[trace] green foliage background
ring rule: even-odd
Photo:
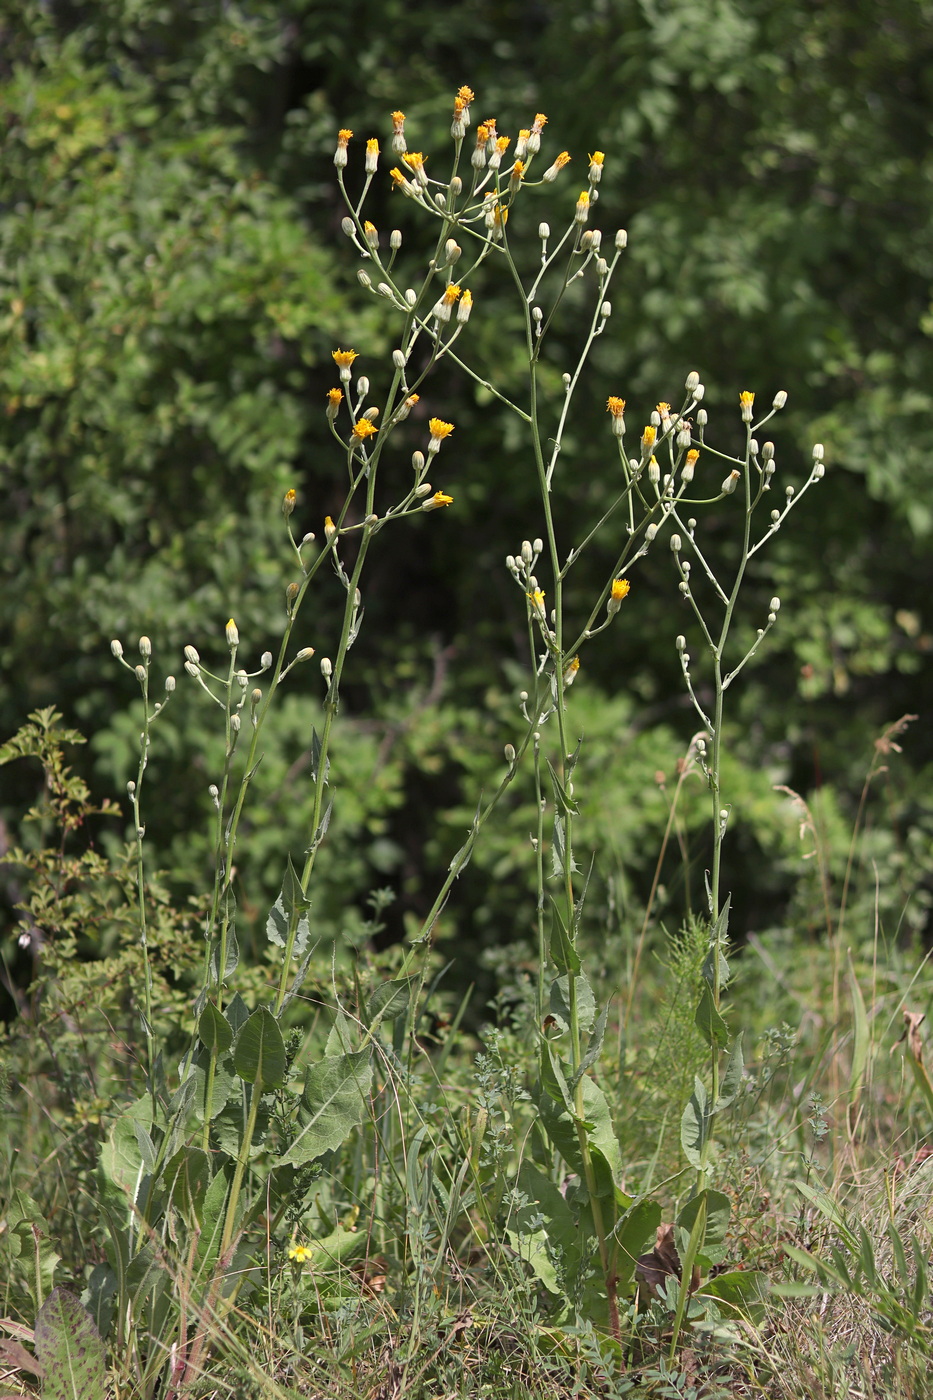
[[[279,629],[288,575],[277,503],[295,485],[306,529],[318,529],[334,498],[336,470],[322,410],[336,344],[355,345],[374,378],[393,339],[386,313],[356,286],[356,258],[342,236],[331,158],[338,126],[386,140],[389,109],[406,109],[410,142],[442,161],[452,92],[465,81],[508,133],[547,111],[546,139],[584,168],[590,149],[607,152],[598,223],[629,228],[628,267],[614,295],[613,329],[598,345],[589,403],[562,455],[562,517],[576,525],[598,515],[605,482],[605,395],[619,392],[643,415],[699,369],[712,411],[744,389],[791,392],[777,451],[792,478],[817,438],[826,442],[827,480],[753,582],[761,601],[780,592],[787,618],[743,689],[734,738],[736,932],[780,921],[800,865],[794,826],[769,793],[773,782],[827,790],[830,811],[855,803],[877,729],[920,704],[931,685],[933,280],[931,104],[933,5],[926,0],[667,0],[437,5],[266,0],[223,6],[150,1],[5,5],[0,10],[0,452],[5,496],[0,529],[0,734],[11,734],[32,708],[53,702],[93,740],[81,768],[98,793],[119,793],[132,768],[137,724],[108,640],[149,633],[164,671],[180,672],[183,644],[222,654],[223,623],[232,612],[256,663]],[[537,531],[530,465],[510,423],[465,382],[438,377],[421,407],[458,425],[444,453],[456,510],[387,536],[366,589],[367,616],[341,718],[342,780],[317,914],[333,932],[361,917],[367,890],[391,884],[400,896],[388,933],[400,934],[406,912],[423,909],[507,740],[523,654],[523,626],[501,557]],[[598,873],[627,918],[646,896],[666,813],[653,774],[671,774],[692,730],[674,662],[670,570],[654,559],[636,577],[623,615],[580,675],[591,771],[590,836],[610,847]],[[153,759],[149,832],[180,891],[197,885],[208,852],[199,831],[217,758],[207,710],[180,692]],[[282,718],[279,750],[267,752],[242,870],[244,904],[261,914],[280,886],[283,848],[300,844],[308,811],[302,776],[318,698],[309,669]],[[445,926],[477,949],[523,936],[531,918],[521,870],[529,815],[518,794],[513,811],[477,854]],[[931,877],[930,731],[917,726],[908,742],[915,776],[887,795],[886,823],[899,839],[880,848],[891,924],[923,929]],[[510,377],[508,287],[489,274],[470,327],[498,379]],[[411,226],[386,180],[369,213],[381,229]],[[19,773],[2,798],[8,822],[31,797],[34,774]],[[320,597],[317,634],[301,640],[325,653],[338,592]],[[680,918],[683,891],[662,887],[661,908]],[[350,179],[358,178],[362,145],[353,141]],[[700,889],[703,848],[691,855]]]

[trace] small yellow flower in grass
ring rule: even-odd
[[[586,223],[589,215],[590,197],[588,191],[582,191],[577,201],[574,218],[576,222],[580,224]]]
[[[461,101],[465,107],[473,102],[475,95],[472,89],[467,85],[463,85],[458,89],[457,96],[457,100]]]
[[[460,296],[461,290],[459,284],[452,284],[448,285],[441,297],[433,308],[433,314],[441,322],[446,323],[450,321],[452,308]]]
[[[542,113],[536,113],[531,130],[535,134],[540,134],[547,122],[547,116]]]
[[[283,514],[287,519],[293,512],[296,506],[297,496],[294,489],[289,489],[285,494],[282,505]]]
[[[349,140],[353,137],[353,133],[351,129],[341,129],[338,134],[338,139],[337,148],[334,157],[334,163],[337,168],[344,168],[347,164],[347,149]]]
[[[644,429],[641,440],[642,446],[646,451],[653,447],[656,440],[657,433],[655,427],[651,425],[647,425]]]
[[[442,442],[446,438],[454,431],[454,425],[437,418],[431,418],[428,425],[430,434],[428,453],[433,454],[438,452]]]
[[[369,418],[363,417],[356,422],[351,432],[351,436],[360,442],[362,442],[373,436],[378,430]]]
[[[662,419],[670,416],[670,411],[671,407],[670,403],[662,401],[656,405],[656,410]]]
[[[607,400],[607,410],[611,416],[611,426],[613,435],[621,438],[624,434],[624,413],[627,401],[617,396],[610,396]]]
[[[611,588],[611,595],[613,599],[620,602],[628,596],[631,586],[627,578],[615,578],[612,583]]]
[[[329,515],[325,517],[324,526],[325,538],[328,543],[334,539],[338,532],[332,518]]]
[[[326,397],[328,402],[326,412],[329,420],[333,421],[344,398],[343,391],[339,388],[334,387],[328,391]]]
[[[457,310],[457,314],[456,318],[458,323],[465,324],[468,320],[472,310],[473,300],[471,292],[467,289],[462,296]]]
[[[434,495],[424,502],[421,507],[422,511],[429,512],[453,504],[453,497],[441,491],[436,491]]]
[[[543,590],[539,589],[533,591],[526,594],[531,603],[533,609],[543,616],[545,607],[545,594]]]
[[[471,164],[476,169],[484,169],[486,162],[486,147],[490,134],[490,127],[485,123],[480,123],[476,132],[476,146],[471,158]]]
[[[489,167],[493,170],[498,170],[511,142],[511,138],[503,136],[501,137],[496,137],[491,144],[491,148],[488,152],[489,156]]]
[[[693,479],[695,468],[700,454],[697,449],[692,449],[686,453],[685,463],[682,472],[682,479],[685,483],[689,484]]]
[[[599,183],[602,174],[604,162],[604,153],[600,151],[596,151],[589,155],[590,164],[589,169],[589,179],[594,184]]]
[[[542,113],[538,113],[535,117],[532,127],[528,135],[527,146],[528,153],[532,155],[537,153],[540,149],[541,141],[541,133],[547,121],[547,117]]]
[[[364,235],[368,244],[374,249],[378,248],[379,237],[376,227],[370,220],[364,221]]]
[[[376,172],[380,150],[379,144],[377,138],[369,138],[366,144],[365,171],[368,175]]]
[[[755,396],[754,392],[746,391],[742,391],[739,396],[742,420],[746,422],[751,422],[752,418],[752,413]]]
[[[524,178],[526,171],[525,164],[520,160],[516,160],[510,173],[510,184],[517,186]]]
[[[239,636],[237,627],[233,618],[230,618],[226,625],[225,632],[227,645],[232,649],[238,646],[239,642]]]
[[[406,148],[406,142],[404,133],[405,115],[402,111],[398,111],[391,112],[391,117],[393,125],[392,150],[397,154],[405,153]]]
[[[291,1247],[288,1252],[288,1256],[290,1260],[298,1264],[305,1264],[312,1256],[312,1251],[307,1245],[299,1244]]]
[[[552,165],[544,172],[543,179],[548,182],[554,181],[562,169],[570,162],[571,158],[567,151],[562,151],[556,158]]]
[[[574,656],[565,667],[563,675],[564,685],[568,686],[572,685],[575,680],[580,668],[580,661],[578,656]]]

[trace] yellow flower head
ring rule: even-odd
[[[615,396],[610,396],[607,400],[607,411],[615,418],[621,418],[624,414],[626,404],[626,400]]]
[[[511,181],[519,182],[524,178],[525,172],[525,164],[520,160],[515,160],[510,176]]]
[[[421,152],[406,152],[401,155],[403,160],[415,173],[423,170],[425,158]]]
[[[339,349],[331,353],[332,357],[340,370],[349,370],[359,353],[352,350],[346,350]]]
[[[288,1252],[289,1259],[298,1264],[302,1264],[308,1261],[312,1256],[312,1251],[307,1245],[295,1245],[290,1248]]]
[[[518,133],[518,141],[524,145],[526,145],[529,137],[531,133],[529,129],[520,129]]]
[[[344,397],[343,392],[340,388],[335,387],[329,390],[326,395],[328,402],[328,414],[335,415]]]
[[[537,589],[532,592],[528,592],[527,596],[531,603],[533,608],[543,614],[545,605],[545,593],[542,589]]]
[[[391,119],[393,123],[393,130],[394,134],[401,134],[403,130],[405,121],[405,114],[399,110],[391,112]]]
[[[461,288],[459,284],[449,284],[445,290],[441,299],[446,305],[451,306],[457,301],[461,293]]]
[[[296,493],[294,489],[289,489],[285,494],[282,505],[283,513],[287,519],[294,511],[297,499]]]
[[[484,122],[479,124],[476,130],[476,144],[477,148],[483,148],[491,134],[491,130],[488,124]]]
[[[541,113],[537,113],[533,121],[532,131],[538,134],[542,131],[544,126],[548,120],[545,114]]]
[[[367,174],[374,174],[377,168],[380,151],[378,140],[375,138],[369,138],[366,144],[365,169]]]
[[[644,429],[641,440],[644,448],[647,449],[653,446],[657,437],[656,428],[652,425],[647,425]]]
[[[697,449],[690,449],[686,455],[686,464],[693,468],[698,460],[700,454]]]
[[[457,98],[465,106],[469,105],[474,99],[475,94],[469,86],[463,85],[458,89]]]
[[[366,440],[374,435],[378,431],[374,424],[368,418],[364,417],[357,421],[352,430],[352,437],[361,442]]]
[[[574,218],[576,222],[582,224],[587,222],[589,212],[590,200],[590,196],[588,191],[582,191],[579,196],[576,206]]]
[[[574,656],[565,667],[563,677],[565,686],[572,685],[580,668],[580,661],[578,656]]]
[[[570,154],[566,151],[562,151],[557,156],[554,163],[558,169],[561,169],[570,162],[571,158]]]
[[[239,636],[237,627],[233,618],[230,618],[225,629],[225,633],[227,645],[231,648],[238,646],[239,642]]]
[[[338,133],[338,147],[345,149],[353,135],[353,131],[350,129],[341,129]]]
[[[422,511],[429,511],[449,506],[453,503],[453,497],[441,491],[438,491],[422,505]]]
[[[589,155],[589,158],[591,165],[602,166],[605,158],[603,151],[595,151]]]
[[[614,578],[611,587],[611,595],[612,599],[620,602],[626,598],[629,594],[631,585],[627,578]]]
[[[662,418],[666,416],[669,416],[671,407],[670,403],[665,402],[661,402],[656,405],[656,410]]]
[[[380,150],[378,139],[374,138],[369,138],[366,144],[367,154],[372,155],[378,155]]]
[[[430,435],[429,451],[434,452],[438,451],[441,443],[454,429],[454,425],[437,418],[431,418],[428,424]]]
[[[496,138],[496,148],[500,155],[504,155],[511,143],[511,137],[504,136]]]
[[[329,543],[337,533],[337,528],[334,523],[332,517],[325,516],[324,524],[325,538]]]
[[[754,392],[746,391],[742,391],[739,396],[740,406],[744,408],[753,406],[755,397]]]

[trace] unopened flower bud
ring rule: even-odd
[[[529,565],[532,563],[533,553],[531,542],[527,540],[523,540],[521,548],[521,555],[523,562]]]
[[[173,694],[176,688],[176,678],[172,675],[166,676],[165,685],[165,690],[167,694]]]
[[[696,422],[698,427],[702,428],[706,426],[708,422],[708,415],[706,409],[700,409],[696,415]]]
[[[461,256],[462,250],[453,238],[449,238],[445,244],[444,256],[447,264],[451,265],[457,262]]]
[[[741,474],[738,470],[733,470],[723,482],[721,488],[722,494],[732,494],[735,490]]]
[[[514,747],[511,743],[505,744],[504,752],[506,760],[510,765],[515,763],[516,756],[516,752]]]
[[[425,469],[425,458],[423,452],[416,450],[412,455],[411,461],[413,470],[417,473]]]
[[[293,606],[299,592],[299,585],[295,582],[290,582],[286,589],[286,604],[289,609]]]
[[[538,238],[545,242],[550,236],[550,229],[547,222],[543,221],[539,223],[538,230]]]
[[[254,709],[261,703],[262,697],[262,690],[257,687],[251,691],[250,700],[251,707]]]
[[[624,250],[627,246],[627,231],[624,229],[619,229],[616,233],[614,242],[616,250]]]
[[[333,671],[332,662],[328,657],[322,657],[320,663],[320,669],[322,677],[326,680],[330,680]]]
[[[150,638],[144,635],[140,637],[138,645],[141,656],[145,659],[150,658],[152,650]]]
[[[262,669],[268,669],[273,664],[273,657],[271,651],[265,651],[261,657],[261,665]]]
[[[472,309],[473,302],[472,293],[467,289],[463,294],[457,307],[456,320],[458,324],[465,324],[469,319]]]
[[[137,679],[140,683],[145,683],[147,676],[146,668],[141,664],[134,667],[134,672]]]
[[[351,237],[355,234],[355,225],[353,219],[347,216],[342,219],[341,224],[342,231],[346,236]]]
[[[235,713],[230,716],[230,723],[231,729],[235,734],[239,732],[241,725],[240,714]]]
[[[129,779],[126,784],[126,789],[128,794],[131,798],[135,795],[137,786],[135,781]]]
[[[776,524],[780,520],[781,514],[780,510],[775,509],[770,512],[770,518],[772,523]]]
[[[652,456],[649,463],[648,472],[649,481],[653,484],[657,484],[660,480],[660,467],[655,456]]]
[[[402,349],[395,349],[392,353],[392,360],[393,366],[397,369],[404,369],[406,362],[406,357]]]
[[[823,478],[825,471],[825,467],[822,462],[818,462],[813,465],[812,475],[815,480],[819,480]]]
[[[235,677],[242,690],[245,690],[248,684],[249,679],[246,671],[241,668],[235,673]]]
[[[287,520],[293,512],[295,508],[297,497],[294,489],[290,489],[285,494],[282,504],[282,509],[283,515]]]
[[[822,461],[824,456],[824,447],[822,443],[818,443],[813,446],[812,454],[814,461]]]
[[[389,244],[391,251],[396,251],[401,248],[402,240],[402,235],[401,231],[397,229],[393,229],[390,234]]]
[[[690,394],[697,387],[700,381],[699,378],[699,374],[695,371],[691,371],[688,375],[685,384],[685,388]]]
[[[198,665],[187,660],[184,664],[185,671],[193,678],[198,678],[200,671]]]
[[[692,391],[692,397],[694,402],[700,402],[705,395],[705,385],[699,382]]]
[[[404,298],[406,303],[410,308],[414,308],[417,302],[417,294],[414,289],[409,288],[405,290]]]
[[[312,647],[305,647],[300,649],[295,658],[296,662],[301,662],[310,659],[315,653],[315,649]]]
[[[612,310],[611,303],[607,300],[602,303],[600,310],[600,316],[603,320],[608,319]]]
[[[675,641],[675,645],[678,652],[683,652],[686,646],[686,638],[681,634],[676,637]]]
[[[372,288],[372,280],[368,273],[363,269],[357,269],[357,277],[360,285],[366,289]]]
[[[122,644],[119,640],[115,639],[111,641],[111,651],[114,658],[119,659],[123,657],[123,648]]]
[[[762,448],[762,459],[766,462],[771,461],[774,457],[775,448],[773,442],[767,441]]]
[[[777,613],[780,609],[781,604],[779,597],[775,596],[770,600],[769,609],[772,613]]]
[[[673,553],[679,553],[681,549],[682,543],[680,535],[677,533],[673,533],[670,540],[670,548]]]
[[[779,410],[783,408],[787,401],[787,392],[781,389],[775,396],[773,400],[773,408]]]
[[[659,528],[657,524],[652,522],[646,527],[645,536],[646,542],[651,543],[656,538]]]
[[[239,636],[237,627],[233,618],[230,618],[225,628],[225,633],[227,645],[231,648],[238,646],[239,642]]]

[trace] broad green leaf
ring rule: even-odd
[[[552,960],[561,973],[572,973],[577,976],[580,972],[582,964],[569,935],[562,915],[556,903],[552,899],[552,930],[550,944],[550,952]]]
[[[585,1077],[581,1080],[586,1135],[593,1155],[594,1167],[597,1171],[596,1192],[600,1197],[614,1195],[614,1179],[621,1175],[622,1167],[621,1151],[615,1132],[607,1099],[599,1086],[591,1078]],[[573,1171],[583,1179],[585,1175],[576,1121],[574,1116],[553,1099],[550,1092],[540,1090],[535,1099],[539,1112],[541,1124],[553,1144]]]
[[[136,1130],[139,1125],[129,1114],[124,1113],[115,1120],[101,1149],[100,1164],[105,1176],[125,1198],[135,1202],[146,1170],[139,1144]]]
[[[212,1180],[204,1196],[201,1217],[201,1230],[196,1249],[196,1260],[200,1277],[206,1277],[216,1261],[223,1235],[227,1197],[233,1168],[228,1166],[218,1171]]]
[[[703,1164],[703,1153],[709,1136],[710,1124],[709,1102],[707,1090],[699,1078],[695,1078],[694,1091],[682,1114],[681,1123],[681,1145],[688,1162],[695,1168],[700,1168]]]
[[[208,1050],[223,1054],[229,1049],[233,1039],[233,1032],[229,1023],[213,1002],[208,1001],[199,1017],[198,1026],[198,1035],[201,1042]]]
[[[265,1092],[283,1085],[286,1069],[286,1051],[281,1031],[274,1017],[267,1008],[261,1007],[252,1013],[238,1034],[234,1049],[234,1066],[239,1077],[244,1081],[255,1085],[260,1092]]]
[[[211,1180],[211,1162],[207,1152],[194,1146],[181,1148],[165,1167],[163,1178],[166,1190],[174,1206],[187,1216],[195,1216],[199,1221],[204,1199]]]
[[[756,1323],[764,1317],[764,1305],[769,1289],[769,1282],[766,1273],[756,1270],[735,1270],[719,1274],[704,1283],[696,1297],[712,1297],[716,1299],[722,1312],[729,1317],[743,1318]]]
[[[704,981],[695,1015],[695,1023],[708,1045],[721,1049],[727,1045],[730,1039],[727,1025],[715,1004],[713,993],[710,986]]]
[[[632,1280],[638,1257],[654,1243],[656,1232],[661,1220],[661,1205],[648,1197],[632,1204],[619,1219],[614,1234],[618,1249],[617,1260],[617,1275],[621,1288],[626,1287]]]
[[[731,1214],[731,1204],[729,1198],[721,1192],[709,1188],[698,1193],[687,1202],[677,1217],[677,1226],[689,1234],[693,1228],[701,1209],[705,1208],[705,1226],[703,1236],[698,1245],[699,1251],[706,1256],[710,1263],[718,1263],[723,1256],[722,1244],[727,1232]]]
[[[555,807],[564,818],[568,815],[576,815],[580,812],[576,802],[568,793],[564,784],[555,770],[551,762],[548,758],[546,762],[554,793]]]
[[[574,987],[578,1025],[581,1031],[585,1033],[591,1029],[596,1018],[596,1003],[592,988],[586,976],[581,972],[574,980]],[[553,981],[550,989],[549,1006],[550,1012],[565,1030],[569,1029],[571,1020],[570,997],[570,976],[566,973]]]
[[[281,1162],[300,1165],[314,1160],[326,1152],[340,1147],[354,1129],[364,1121],[368,1113],[372,1076],[371,1054],[368,1050],[322,1060],[308,1068],[299,1111],[300,1130]]]
[[[35,1325],[35,1344],[37,1357],[44,1368],[40,1391],[42,1400],[101,1400],[106,1392],[106,1365],[104,1344],[90,1315],[74,1294],[58,1286],[50,1293],[37,1314]]]
[[[510,1214],[507,1229],[509,1239],[514,1249],[551,1293],[567,1296],[571,1293],[574,1277],[580,1263],[580,1227],[572,1209],[558,1187],[536,1167],[526,1161],[521,1166],[516,1183],[517,1191],[528,1198],[528,1202]]]
[[[739,1032],[731,1048],[724,1072],[720,1081],[720,1092],[715,1105],[716,1112],[730,1106],[734,1101],[741,1087],[744,1074],[743,1034]]]
[[[391,1020],[407,1012],[415,989],[419,979],[412,977],[380,983],[368,998],[367,1011],[370,1026],[378,1019],[383,1020]]]

